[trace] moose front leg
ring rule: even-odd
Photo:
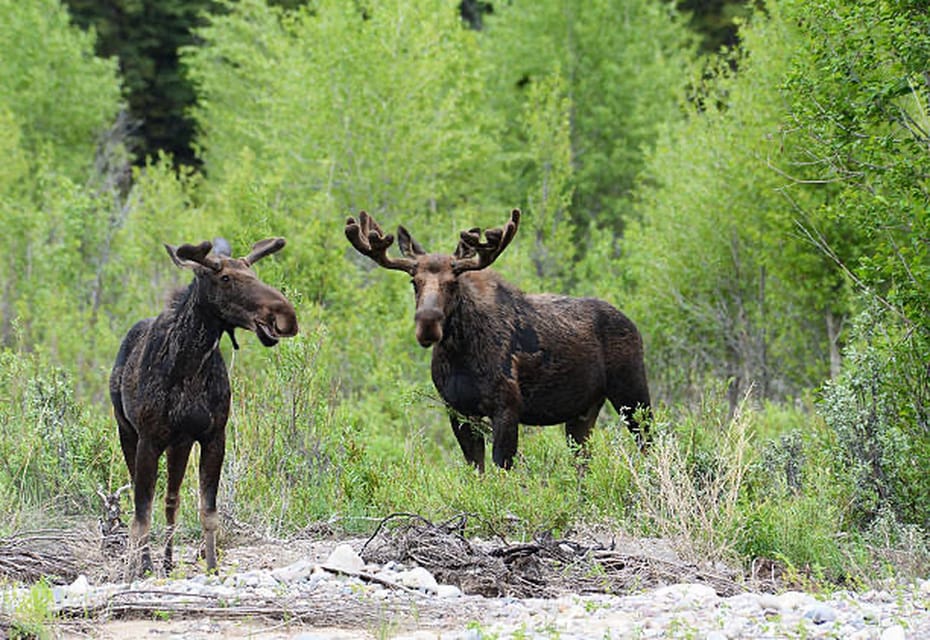
[[[506,470],[512,469],[513,460],[518,448],[518,416],[512,412],[507,412],[492,420],[493,441],[492,448],[492,457],[495,464]]]
[[[176,516],[179,505],[180,491],[193,441],[187,440],[166,449],[167,467],[167,487],[165,501],[166,529],[166,539],[164,553],[163,564],[166,576],[173,570],[173,541],[176,529]]]
[[[450,413],[450,420],[453,431],[459,443],[467,462],[471,463],[480,472],[484,472],[485,456],[485,444],[483,434],[468,421],[462,422],[454,413]]]
[[[500,391],[498,408],[492,417],[492,457],[495,464],[504,469],[512,469],[513,459],[518,449],[518,427],[522,401],[518,384],[515,380],[507,380],[502,386]]]
[[[206,566],[208,573],[215,573],[217,564],[216,555],[216,533],[219,523],[219,516],[217,510],[217,494],[225,450],[225,436],[221,433],[211,441],[201,444],[201,456],[199,472],[200,492],[200,517],[204,539],[204,551]]]

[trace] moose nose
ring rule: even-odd
[[[279,336],[286,337],[295,336],[298,332],[298,324],[295,310],[288,304],[279,304],[273,310],[273,323],[275,330]]]
[[[434,344],[442,339],[442,323],[444,319],[443,313],[437,309],[432,308],[418,310],[415,314],[416,332],[416,338],[419,344],[425,348]]]

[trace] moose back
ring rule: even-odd
[[[518,424],[549,425],[564,423],[567,436],[583,446],[606,399],[623,417],[642,448],[647,444],[648,426],[635,420],[634,411],[650,407],[641,336],[633,322],[604,300],[548,294],[525,294],[488,268],[516,236],[521,211],[514,209],[505,227],[486,230],[483,242],[479,228],[463,231],[454,254],[428,254],[401,225],[396,233],[402,258],[391,258],[386,252],[394,241],[366,211],[347,219],[345,234],[354,248],[384,268],[406,272],[411,276],[416,298],[415,335],[421,347],[432,347],[431,379],[447,405],[473,421],[451,416],[452,427],[466,459],[480,469],[484,468],[485,447],[483,435],[471,426],[474,419],[489,417],[492,425],[492,459],[499,467],[510,468],[518,448]]]

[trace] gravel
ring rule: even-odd
[[[930,637],[930,579],[858,592],[841,590],[820,596],[797,591],[719,595],[712,586],[698,583],[669,584],[626,594],[566,594],[553,598],[490,598],[465,594],[455,585],[442,584],[425,568],[391,561],[378,565],[364,563],[357,553],[358,544],[343,543],[329,549],[327,556],[290,558],[287,562],[252,563],[250,567],[230,566],[217,577],[199,574],[173,579],[162,578],[95,584],[82,574],[70,584],[52,588],[53,610],[63,618],[58,635],[62,637],[110,637],[211,638],[243,637],[311,640],[353,638],[476,640],[488,639],[693,638],[715,640],[742,638],[828,638],[893,640]],[[0,588],[0,608],[10,616],[29,595],[29,587],[7,586]]]

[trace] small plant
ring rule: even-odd
[[[471,621],[466,626],[467,630],[475,632],[480,640],[499,640],[499,634],[495,633],[490,633],[483,629],[481,623],[477,621]]]
[[[152,613],[153,620],[165,622],[171,620],[172,616],[172,612],[165,610],[154,610]]]
[[[389,616],[385,615],[378,619],[377,623],[375,623],[374,628],[370,631],[373,637],[379,640],[387,640],[397,635],[399,631],[400,627],[398,622],[391,620]]]
[[[10,624],[9,633],[11,639],[35,639],[42,640],[53,637],[51,625],[55,618],[53,593],[47,582],[41,580],[29,588],[22,600],[15,604]]]

